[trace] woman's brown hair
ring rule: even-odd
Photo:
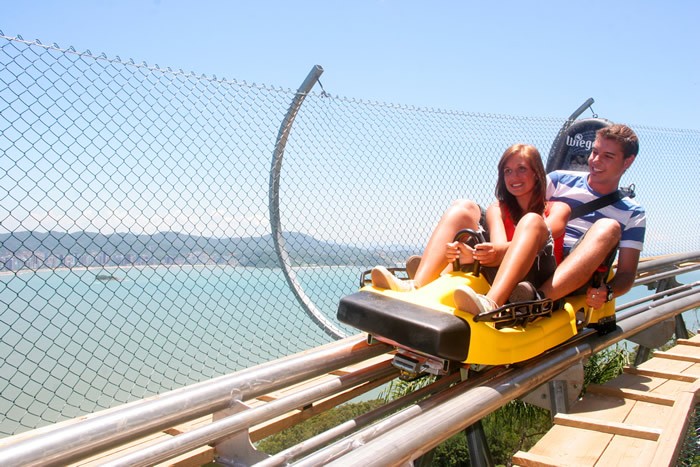
[[[543,214],[545,206],[546,184],[546,175],[540,153],[534,146],[523,144],[514,144],[507,149],[503,154],[498,164],[498,178],[495,190],[496,199],[505,204],[512,218],[514,223],[517,223],[524,214],[528,212],[533,212],[539,214]],[[521,155],[527,160],[535,176],[535,183],[529,204],[526,211],[521,210],[516,198],[506,188],[504,172],[507,160],[514,155]]]

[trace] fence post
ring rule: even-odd
[[[341,338],[345,337],[344,333],[328,320],[305,293],[292,268],[291,261],[286,250],[279,210],[279,196],[281,168],[286,145],[294,120],[304,100],[323,72],[323,68],[319,65],[315,65],[298,89],[280,126],[273,155],[269,184],[269,208],[272,238],[281,269],[290,288],[303,309],[311,318],[318,325],[330,336],[336,338]]]

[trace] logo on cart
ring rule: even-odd
[[[567,135],[566,140],[566,145],[570,147],[575,147],[584,148],[589,151],[592,147],[592,141],[584,139],[583,135],[580,132],[573,137]]]

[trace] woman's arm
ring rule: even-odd
[[[545,219],[545,222],[551,231],[553,239],[556,239],[565,234],[565,230],[571,211],[570,207],[566,203],[560,202],[550,202],[548,215]]]
[[[487,208],[486,215],[486,221],[489,233],[489,241],[492,243],[502,244],[508,242],[505,227],[499,202],[497,200]]]
[[[476,245],[473,255],[475,259],[485,266],[499,266],[509,246],[499,202],[495,202],[487,208],[486,217],[486,221],[489,233],[489,242]]]

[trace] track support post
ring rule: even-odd
[[[584,373],[583,368],[583,363],[580,361],[559,374],[557,377],[547,383],[541,385],[520,399],[524,402],[549,410],[552,416],[558,413],[568,413],[570,407],[578,398],[583,388]]]

